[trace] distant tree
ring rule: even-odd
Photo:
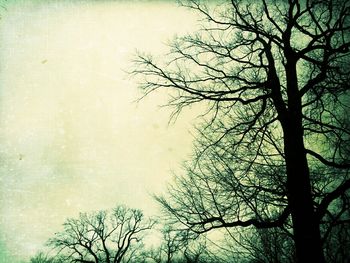
[[[205,237],[194,240],[191,234],[187,230],[181,231],[176,225],[165,223],[160,231],[162,235],[162,237],[160,245],[153,247],[148,250],[144,251],[144,258],[147,258],[146,262],[153,263],[182,263],[219,262],[217,261],[207,261],[206,254],[208,250],[206,246]]]
[[[270,228],[266,229],[250,229],[241,233],[235,233],[231,236],[234,238],[228,241],[233,247],[238,245],[244,249],[243,255],[240,256],[245,260],[242,262],[248,262],[252,263],[256,262],[263,263],[294,263],[295,261],[294,245],[293,240],[290,234],[284,231],[279,228]]]
[[[169,263],[173,262],[174,257],[179,254],[182,249],[188,241],[186,238],[184,238],[183,234],[179,231],[174,230],[170,225],[165,225],[162,231],[163,237],[162,242],[163,240],[163,242],[160,247],[160,251],[163,256],[164,260],[162,261],[165,263]]]
[[[101,211],[94,213],[81,213],[78,219],[68,219],[64,224],[64,231],[56,233],[54,237],[49,240],[48,245],[58,250],[58,255],[64,259],[64,262],[107,263],[135,262],[142,247],[142,241],[144,236],[144,232],[152,228],[155,223],[153,220],[145,220],[143,214],[140,210],[128,208],[124,206],[118,206],[111,211]]]
[[[336,225],[349,224],[350,217],[343,208],[348,208],[350,181],[350,98],[350,0],[335,0],[243,1],[234,0],[227,2],[204,5],[199,1],[188,1],[183,4],[204,16],[202,29],[196,34],[177,38],[172,45],[172,53],[168,55],[166,63],[156,62],[150,55],[138,54],[133,74],[144,76],[141,86],[146,95],[160,89],[168,89],[171,97],[168,105],[176,107],[174,114],[178,114],[182,108],[202,101],[208,106],[206,123],[200,128],[193,161],[188,163],[186,177],[178,178],[174,187],[170,189],[170,198],[157,198],[172,215],[194,232],[200,234],[216,228],[253,227],[259,229],[280,228],[289,232],[294,238],[297,262],[326,262],[323,250],[327,241],[327,233]]]
[[[192,241],[187,243],[187,246],[184,247],[183,252],[184,263],[204,263],[215,262],[220,263],[220,261],[216,257],[214,261],[209,255],[210,255],[209,247],[208,249],[206,242],[206,238],[201,239]]]
[[[43,252],[38,252],[37,254],[30,259],[30,263],[64,263],[63,259],[59,257],[55,256],[50,256],[47,254]]]
[[[54,259],[49,257],[49,256],[46,255],[42,252],[40,252],[35,255],[35,256],[30,259],[30,263],[53,263],[54,261]]]
[[[333,202],[332,207],[329,209],[338,211],[338,213],[327,213],[324,219],[324,224],[321,225],[322,232],[324,233],[323,238],[325,255],[328,262],[332,262],[343,263],[350,262],[350,253],[349,249],[350,245],[350,195],[342,195],[336,203]]]
[[[188,244],[189,240],[185,232],[179,231],[173,228],[174,226],[165,223],[160,231],[162,235],[161,242],[159,246],[153,247],[147,251],[146,251],[145,255],[149,260],[150,262],[159,263],[172,263],[177,261],[179,256],[182,256],[183,248]]]

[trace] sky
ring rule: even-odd
[[[66,218],[75,217],[81,212],[109,209],[119,203],[142,209],[148,215],[158,215],[158,207],[152,198],[151,194],[164,192],[173,172],[181,172],[181,163],[190,156],[192,139],[191,128],[196,121],[196,110],[185,111],[174,124],[169,124],[170,109],[158,107],[166,103],[167,93],[153,94],[140,102],[134,102],[141,96],[136,80],[124,72],[130,69],[132,58],[136,50],[148,52],[160,57],[169,50],[165,44],[175,36],[189,33],[197,27],[197,18],[188,10],[178,7],[176,3],[164,1],[77,1],[41,0],[11,1],[0,0],[0,203],[0,263],[26,260],[40,249],[48,238],[58,231]]]

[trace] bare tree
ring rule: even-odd
[[[183,251],[189,242],[190,239],[188,238],[187,231],[183,231],[179,230],[170,224],[164,223],[161,230],[162,237],[160,245],[152,248],[145,253],[145,257],[151,260],[151,262],[162,263],[170,263],[177,262],[178,258],[183,256]]]
[[[350,196],[344,194],[334,202],[333,202],[329,212],[328,210],[327,213],[323,220],[324,223],[321,226],[322,232],[324,233],[323,238],[325,255],[329,262],[335,262],[344,263],[350,261],[350,253],[348,248],[350,247],[350,220],[349,222],[350,214]],[[334,210],[338,212],[336,214]]]
[[[165,263],[172,263],[174,258],[184,246],[187,241],[183,236],[181,232],[179,231],[174,230],[170,225],[164,225],[162,232],[163,236],[163,242],[160,247],[161,253],[165,254],[164,255],[165,260],[162,261]]]
[[[110,212],[105,211],[101,211],[94,213],[81,213],[78,219],[68,219],[64,224],[64,230],[56,234],[54,238],[50,239],[48,243],[51,247],[58,249],[58,254],[64,258],[65,262],[75,262],[96,263],[100,262],[113,263],[129,262],[135,258],[141,246],[144,232],[152,228],[155,222],[151,220],[144,220],[143,214],[140,210],[128,208],[124,206],[118,206]]]
[[[187,166],[188,176],[178,180],[177,185],[170,190],[170,199],[158,198],[162,205],[191,230],[201,234],[215,228],[254,226],[260,228],[282,227],[291,233],[295,242],[297,262],[325,262],[320,224],[328,224],[335,218],[346,224],[348,217],[332,205],[347,196],[350,186],[349,172],[350,164],[349,86],[350,80],[349,54],[350,40],[350,1],[331,0],[247,1],[233,1],[207,6],[197,1],[187,1],[184,5],[200,13],[204,18],[202,29],[196,34],[176,39],[172,45],[172,51],[166,63],[156,62],[150,55],[138,54],[134,73],[144,77],[140,86],[146,94],[161,89],[168,89],[172,98],[168,104],[175,107],[175,115],[184,107],[201,102],[208,104],[207,123],[201,129],[193,163]]]
[[[206,245],[206,240],[205,235],[195,240],[193,235],[186,230],[181,230],[177,223],[171,224],[167,222],[163,224],[161,231],[162,237],[160,245],[144,251],[144,258],[147,259],[146,262],[165,263],[181,263],[220,262],[217,260],[212,260],[207,258],[208,248]]]
[[[30,263],[64,263],[64,260],[59,257],[54,257],[50,256],[47,254],[43,252],[38,252],[37,254],[30,259]]]
[[[264,263],[291,263],[295,262],[295,255],[293,247],[293,240],[290,235],[279,228],[269,228],[267,229],[250,229],[239,234],[235,233],[232,237],[235,237],[227,242],[231,242],[231,246],[238,246],[244,248],[244,257],[246,261],[251,263],[255,262]]]

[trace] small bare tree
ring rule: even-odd
[[[64,263],[64,260],[62,258],[55,256],[53,257],[43,252],[38,252],[36,255],[30,258],[30,263]]]
[[[147,260],[146,261],[150,263],[183,263],[218,262],[217,260],[211,261],[206,258],[208,250],[208,248],[206,245],[206,240],[205,235],[199,238],[193,239],[198,236],[188,232],[188,230],[184,230],[178,227],[178,224],[174,223],[174,224],[167,222],[162,227],[160,231],[162,235],[161,243],[157,246],[149,249],[144,252],[144,256]]]
[[[109,212],[105,211],[101,211],[94,213],[81,213],[78,219],[68,219],[64,224],[64,231],[55,234],[55,237],[49,240],[48,245],[58,250],[58,254],[64,258],[64,262],[107,263],[114,263],[129,262],[135,258],[138,251],[142,245],[143,236],[144,232],[152,228],[155,223],[153,220],[145,220],[143,214],[140,210],[128,208],[124,206],[118,206]]]

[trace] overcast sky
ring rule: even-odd
[[[155,1],[37,1],[10,1],[0,0],[0,212],[0,262],[15,262],[33,255],[52,234],[58,231],[66,218],[77,216],[79,212],[112,208],[117,202],[142,209],[149,214],[157,213],[157,207],[149,194],[165,191],[166,182],[171,179],[171,170],[180,171],[181,162],[186,160],[191,151],[192,136],[189,131],[194,121],[195,113],[185,112],[175,124],[168,126],[169,110],[157,106],[166,102],[166,94],[156,94],[145,99],[138,104],[133,102],[141,95],[134,80],[122,71],[129,68],[131,59],[136,49],[159,55],[167,52],[166,42],[176,34],[182,35],[195,29],[198,20],[188,10],[178,7],[175,3]]]

